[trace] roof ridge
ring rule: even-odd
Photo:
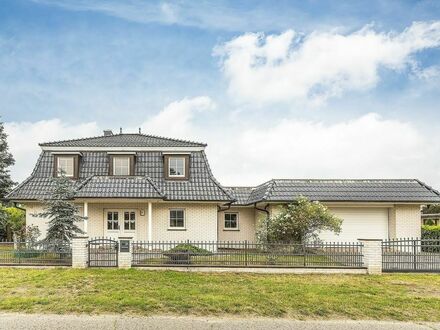
[[[339,178],[331,179],[314,179],[306,178],[302,179],[282,178],[276,178],[278,179],[273,179],[266,182],[264,183],[266,183],[273,180],[278,181],[408,181],[406,182],[418,181],[417,179],[407,178],[391,179],[393,178],[383,178],[381,179],[377,178],[373,179],[365,178],[343,178],[337,179]]]
[[[437,195],[440,196],[440,192],[439,191],[435,189],[423,182],[418,179],[413,179],[416,181],[423,187],[424,187]]]
[[[198,144],[198,145],[206,147],[208,145],[205,143],[182,139],[173,138],[156,135],[140,133],[118,133],[120,134],[115,134],[107,136],[101,135],[88,137],[69,139],[55,141],[51,141],[39,143],[39,146],[45,146],[56,143],[60,143],[73,142],[82,141],[100,138],[109,138],[119,136],[124,136],[130,135],[147,137],[151,138],[162,139],[170,141],[187,143]]]
[[[164,194],[153,180],[151,177],[146,175],[145,177],[149,183],[150,183],[160,196],[161,196],[165,199],[167,197],[165,193]]]
[[[265,200],[269,197],[272,192],[273,191],[276,184],[275,180],[273,179],[269,181],[268,187],[262,199]]]

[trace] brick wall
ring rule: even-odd
[[[395,205],[395,237],[399,238],[410,237],[421,237],[421,213],[419,205]]]
[[[255,242],[256,218],[256,213],[253,207],[232,207],[228,210],[223,212],[218,212],[218,237],[219,241],[243,241],[247,240],[251,242]],[[225,230],[224,225],[224,214],[228,212],[234,212],[238,213],[238,230]]]

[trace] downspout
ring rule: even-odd
[[[229,210],[230,209],[233,202],[229,202],[229,203],[224,204],[224,206],[217,205],[217,213],[218,213]],[[219,239],[219,220],[217,215],[217,242]],[[221,208],[224,207],[226,208]]]
[[[269,204],[265,204],[267,205],[263,208],[265,209],[259,208],[257,207],[257,203],[254,203],[254,208],[258,211],[260,211],[266,213],[266,219],[269,219],[270,213],[267,209],[269,206]],[[266,234],[267,232],[267,227],[266,229]],[[267,226],[267,222],[266,220],[266,224]],[[267,242],[267,238],[266,236],[266,240]]]

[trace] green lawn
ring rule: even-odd
[[[273,275],[225,273],[221,274],[189,273],[166,271],[156,271],[105,269],[76,270],[72,269],[26,269],[0,268],[0,310],[14,312],[81,313],[123,313],[135,315],[169,314],[182,315],[190,314],[199,315],[221,315],[283,317],[302,319],[379,319],[440,321],[440,276],[416,274],[412,275],[400,274],[377,276],[353,275]]]

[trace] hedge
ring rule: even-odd
[[[425,225],[423,226],[422,227],[422,238],[427,239],[440,239],[440,226],[433,226]]]

